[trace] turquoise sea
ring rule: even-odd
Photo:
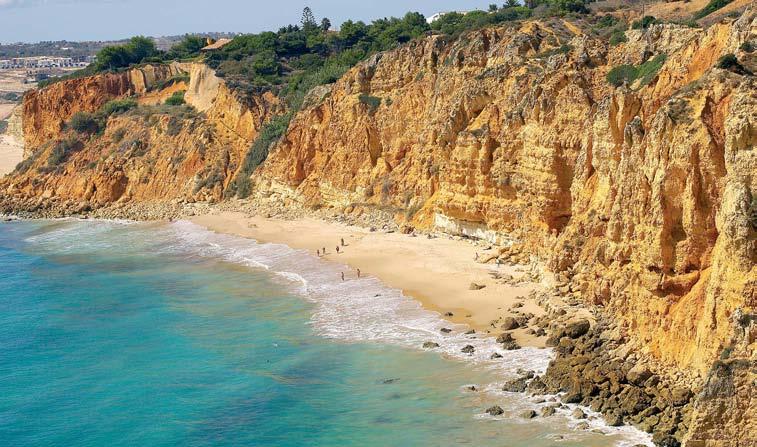
[[[490,339],[467,335],[461,326],[447,337],[438,331],[446,323],[411,300],[371,278],[342,282],[334,281],[341,268],[291,248],[212,233],[189,223],[154,224],[102,221],[61,220],[0,222],[0,446],[514,446],[589,446],[633,445],[649,439],[630,428],[605,428],[599,419],[589,420],[593,430],[577,430],[567,408],[551,418],[521,419],[519,413],[545,405],[526,396],[497,391],[520,368],[543,370],[551,357],[547,350],[503,351],[504,359],[488,360],[497,347]],[[493,419],[483,410],[497,403],[506,413]],[[420,347],[425,340],[441,343],[441,349],[427,352]],[[466,343],[477,347],[473,357],[459,352]],[[480,389],[476,393],[466,389],[473,383]]]

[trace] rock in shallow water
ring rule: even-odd
[[[496,405],[487,409],[486,411],[489,415],[494,416],[502,415],[504,412],[502,408]]]

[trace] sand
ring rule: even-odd
[[[15,138],[9,135],[0,135],[0,177],[2,177],[14,170],[17,164],[21,162],[23,158],[23,147]]]
[[[7,103],[0,103],[0,120],[3,120],[9,117],[16,105],[17,104]]]
[[[23,157],[23,146],[13,136],[5,134],[0,134],[0,178],[13,171],[18,163],[22,161]],[[0,120],[3,120],[9,117],[16,105],[14,104],[0,104]]]
[[[420,301],[425,308],[444,314],[452,312],[452,316],[444,316],[453,322],[467,324],[480,333],[498,334],[502,332],[498,327],[492,327],[490,323],[500,317],[511,315],[507,310],[515,303],[522,302],[524,306],[518,310],[540,315],[545,312],[532,300],[528,299],[529,292],[542,286],[532,283],[515,286],[505,284],[493,278],[491,273],[497,271],[519,277],[528,266],[497,266],[474,261],[475,254],[493,253],[464,240],[442,237],[429,239],[425,236],[415,237],[398,233],[371,232],[366,229],[312,219],[280,220],[246,216],[240,213],[221,212],[216,214],[193,217],[192,222],[217,232],[252,238],[262,243],[271,242],[285,244],[293,248],[310,250],[315,257],[316,250],[325,247],[327,253],[324,260],[350,266],[345,269],[345,277],[355,277],[358,267],[362,274],[376,276],[388,286],[402,290],[406,295]],[[515,339],[523,346],[543,347],[546,339],[527,334],[523,328],[512,332]],[[480,290],[469,290],[472,282],[487,286]],[[340,248],[340,254],[335,253],[342,237],[347,245]]]

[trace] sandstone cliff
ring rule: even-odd
[[[31,209],[41,206],[39,198],[68,207],[75,212],[123,202],[186,200],[196,201],[219,200],[263,123],[280,108],[278,99],[270,94],[244,100],[237,97],[203,64],[172,64],[165,66],[146,66],[121,73],[100,75],[57,83],[47,88],[27,94],[23,104],[23,123],[27,154],[23,168],[7,181],[5,199],[15,201],[17,207]],[[65,123],[77,112],[95,112],[110,100],[134,97],[142,105],[135,110],[108,118],[104,131],[96,135],[78,135],[65,129]],[[159,106],[172,92],[186,90],[186,100],[193,108]],[[49,163],[51,154],[64,142],[72,147],[63,164],[52,167]],[[190,82],[167,83],[173,76],[189,73]]]
[[[647,350],[666,363],[704,373],[732,333],[729,316],[739,307],[754,308],[755,227],[750,219],[756,182],[755,79],[715,68],[716,60],[756,34],[753,12],[734,22],[718,24],[706,30],[659,24],[645,33],[630,30],[628,42],[613,48],[557,20],[472,32],[453,42],[437,35],[376,57],[354,69],[333,86],[321,102],[299,113],[259,174],[254,177],[261,195],[276,194],[312,205],[341,207],[358,212],[369,207],[391,207],[420,227],[435,227],[493,238],[524,240],[558,272],[567,272],[585,299],[606,306],[624,321],[627,331]],[[604,78],[613,65],[641,63],[644,56],[667,53],[667,61],[649,84],[613,88]]]

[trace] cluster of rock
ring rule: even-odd
[[[547,343],[555,346],[556,357],[550,364],[545,374],[529,381],[526,390],[538,394],[552,394],[561,393],[561,402],[580,404],[603,414],[609,426],[631,424],[652,434],[656,444],[666,446],[678,446],[688,429],[693,393],[689,382],[671,380],[671,376],[655,374],[643,361],[624,348],[622,337],[617,337],[617,326],[601,321],[591,328],[588,320],[581,320],[553,331]]]

